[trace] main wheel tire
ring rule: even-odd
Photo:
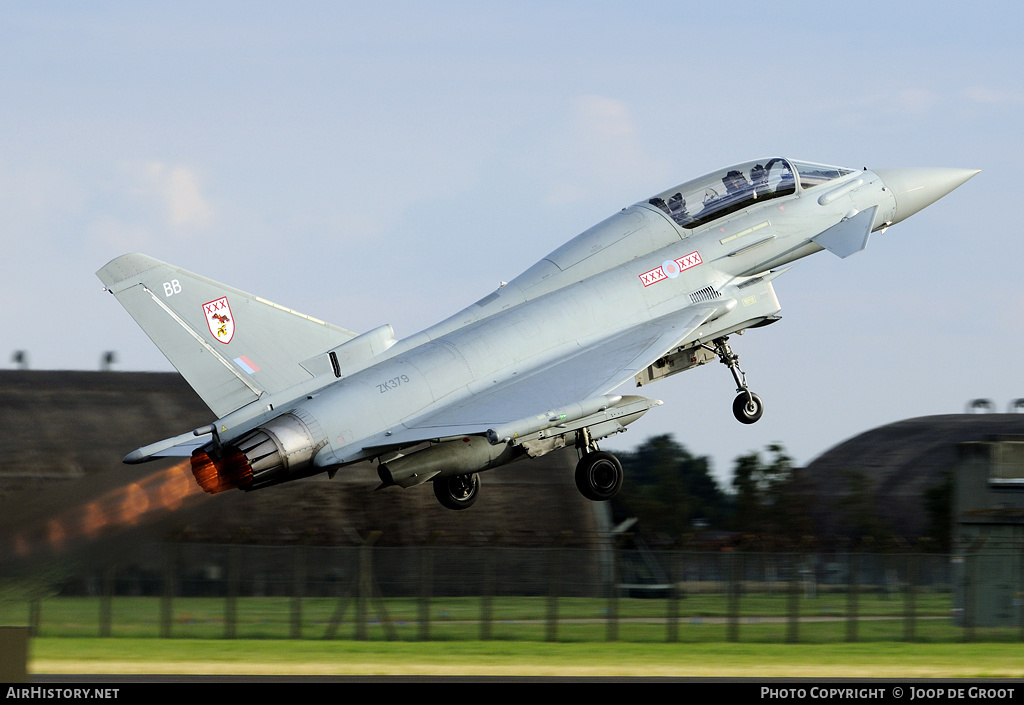
[[[610,453],[601,451],[584,454],[575,469],[575,480],[578,488],[583,496],[593,501],[607,501],[616,495],[622,486],[623,478],[623,470],[620,461]]]
[[[473,474],[450,476],[433,481],[433,487],[436,498],[444,507],[454,510],[465,510],[474,504],[478,496],[480,488],[480,480],[478,474]]]
[[[764,411],[764,407],[763,403],[758,395],[751,393],[743,392],[736,397],[733,403],[733,413],[737,420],[745,424],[752,424],[760,419]]]

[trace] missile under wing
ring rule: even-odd
[[[410,487],[430,482],[443,506],[463,510],[478,498],[480,472],[572,444],[578,451],[577,486],[588,499],[605,500],[617,494],[623,480],[620,462],[597,446],[601,439],[622,431],[661,401],[616,391],[631,379],[638,388],[717,359],[728,367],[736,384],[734,415],[743,423],[755,423],[764,411],[760,398],[750,390],[728,338],[734,333],[776,322],[781,308],[772,283],[794,261],[823,250],[845,258],[866,248],[871,237],[949,193],[977,172],[960,169],[855,170],[773,157],[732,166],[674,187],[622,210],[567,242],[515,279],[446,320],[400,341],[387,324],[359,335],[141,254],[119,256],[97,274],[210,408],[211,424],[137,449],[124,458],[130,464],[172,455],[189,456],[197,482],[208,492],[258,489],[326,471],[331,475],[356,462],[375,461],[382,486]]]

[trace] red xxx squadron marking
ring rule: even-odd
[[[702,264],[702,260],[698,252],[695,251],[682,257],[664,262],[662,265],[639,275],[639,277],[645,287],[669,278],[675,278],[682,272],[686,270]]]

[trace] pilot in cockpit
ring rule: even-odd
[[[761,198],[771,193],[771,189],[768,183],[768,173],[762,164],[757,164],[750,170],[750,178],[754,193],[754,198]]]
[[[751,185],[740,171],[736,170],[730,170],[722,180],[727,192],[727,198],[734,200],[747,197],[751,189]]]
[[[688,212],[686,206],[686,202],[681,193],[678,192],[670,197],[667,203],[669,215],[679,224],[685,225],[693,220]]]
[[[670,213],[668,207],[663,199],[659,197],[656,197],[649,199],[648,203],[657,207],[662,210],[666,213]]]
[[[679,225],[685,226],[693,221],[693,217],[688,212],[686,206],[686,202],[681,193],[678,192],[669,198],[668,202],[658,196],[647,201],[652,205],[656,206],[667,214]]]

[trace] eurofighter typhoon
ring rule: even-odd
[[[926,207],[976,175],[976,170],[936,168],[857,170],[772,157],[729,167],[664,191],[619,212],[562,245],[510,282],[451,317],[406,339],[396,340],[390,325],[356,334],[141,254],[121,255],[97,274],[217,417],[210,424],[133,451],[123,461],[134,464],[160,457],[188,455],[197,483],[210,494],[233,488],[250,491],[324,472],[331,476],[357,461],[375,461],[382,486],[412,487],[430,482],[442,506],[464,510],[478,499],[481,472],[572,444],[580,455],[574,478],[581,493],[592,501],[610,500],[622,487],[623,468],[614,455],[599,449],[598,441],[623,430],[661,401],[615,391],[630,379],[639,388],[716,359],[727,365],[738,388],[732,410],[741,423],[755,423],[763,413],[762,400],[749,389],[729,336],[776,322],[780,308],[772,282],[792,262],[824,250],[843,258],[865,249],[870,237]]]

